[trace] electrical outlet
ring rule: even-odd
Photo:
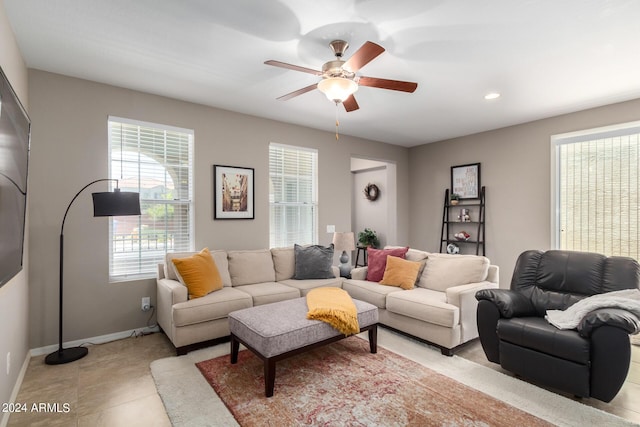
[[[327,233],[334,233],[335,231],[335,225],[327,225],[326,230],[327,228]]]
[[[10,374],[11,362],[11,353],[9,352],[7,353],[6,364],[6,370],[8,376]]]
[[[141,310],[146,312],[146,311],[150,310],[151,307],[150,302],[150,297],[143,297],[141,301]]]

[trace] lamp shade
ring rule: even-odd
[[[322,80],[317,84],[317,88],[326,95],[329,100],[336,102],[343,102],[359,88],[355,81],[341,77],[330,77]]]
[[[353,232],[335,232],[333,238],[333,243],[336,250],[341,251],[351,251],[355,250],[355,240]]]
[[[123,192],[116,188],[114,192],[102,192],[92,193],[94,208],[94,217],[112,216],[141,215],[139,196],[139,193],[133,192]]]

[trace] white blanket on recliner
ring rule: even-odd
[[[547,310],[545,318],[551,324],[560,329],[575,329],[583,318],[590,312],[602,308],[617,308],[625,310],[635,316],[636,324],[640,326],[640,290],[636,289],[615,291],[591,296],[577,302],[569,307],[565,310]]]

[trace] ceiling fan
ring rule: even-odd
[[[322,71],[317,70],[273,60],[263,62],[267,65],[308,73],[323,77],[321,81],[277,98],[284,101],[311,91],[317,88],[326,95],[328,99],[337,103],[341,101],[347,112],[358,110],[359,106],[353,94],[358,90],[358,86],[365,86],[412,93],[416,90],[418,83],[361,76],[355,75],[359,70],[386,50],[376,43],[368,41],[362,46],[346,62],[342,58],[349,45],[345,40],[334,40],[329,45],[337,59],[326,62],[322,67]]]

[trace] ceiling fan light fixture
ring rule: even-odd
[[[341,77],[329,77],[323,79],[318,83],[317,88],[323,93],[324,93],[329,100],[335,102],[343,102],[359,89],[356,81]]]

